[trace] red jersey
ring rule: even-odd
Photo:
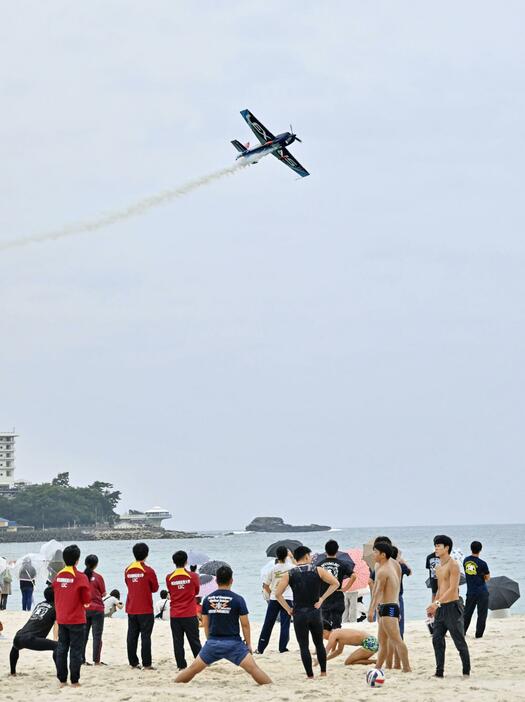
[[[166,583],[170,596],[170,617],[192,617],[197,616],[197,604],[195,599],[199,592],[200,588],[200,582],[199,577],[196,573],[190,572],[183,568],[178,568],[166,577]]]
[[[57,623],[70,625],[75,624],[82,624],[86,623],[86,611],[84,605],[91,603],[91,594],[89,582],[85,574],[80,572],[74,566],[65,566],[56,576],[52,584],[54,592],[54,597]]]
[[[94,611],[104,612],[104,608],[103,597],[106,593],[106,589],[104,579],[100,574],[93,572],[89,582],[91,595],[91,601],[88,608],[89,610]]]
[[[126,602],[126,613],[135,615],[144,614],[153,614],[153,606],[152,593],[157,592],[159,587],[157,577],[155,571],[143,562],[134,561],[125,571],[125,580],[128,590],[128,594]]]

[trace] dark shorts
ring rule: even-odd
[[[378,610],[378,617],[384,617],[395,618],[399,619],[400,615],[400,609],[398,603],[387,603],[379,605]]]
[[[337,610],[328,610],[322,609],[321,614],[323,622],[323,630],[328,631],[332,631],[338,629],[342,627],[342,613]]]
[[[431,578],[430,581],[431,590],[433,594],[437,594],[438,588],[438,583],[437,579],[433,578]]]
[[[210,665],[215,662],[224,659],[229,661],[238,666],[250,652],[246,644],[239,639],[223,638],[209,638],[206,642],[198,655],[203,660],[206,665]]]

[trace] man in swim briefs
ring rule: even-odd
[[[379,650],[376,667],[382,668],[388,652],[389,644],[400,658],[403,672],[411,672],[407,647],[400,635],[399,622],[400,609],[399,604],[400,576],[399,565],[391,561],[392,548],[388,543],[380,542],[374,545],[374,557],[377,565],[373,595],[368,617],[369,622],[373,622],[377,609],[378,625]]]
[[[327,659],[328,661],[342,654],[346,645],[359,647],[354,651],[345,659],[345,665],[364,664],[376,663],[371,657],[378,651],[379,645],[377,637],[368,634],[362,631],[346,628],[334,629],[330,634],[326,648]],[[314,662],[317,666],[317,661]]]

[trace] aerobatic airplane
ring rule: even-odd
[[[258,139],[261,145],[251,148],[249,142],[244,145],[237,140],[231,141],[232,145],[240,152],[236,159],[244,159],[250,164],[257,163],[260,158],[269,154],[273,155],[288,166],[302,177],[308,176],[309,172],[293,157],[286,147],[295,141],[302,142],[293,132],[292,126],[290,124],[290,132],[286,132],[275,136],[268,130],[262,124],[248,109],[241,110],[241,114]]]

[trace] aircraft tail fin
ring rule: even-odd
[[[232,140],[231,143],[240,153],[245,153],[247,150],[247,148],[237,140]]]

